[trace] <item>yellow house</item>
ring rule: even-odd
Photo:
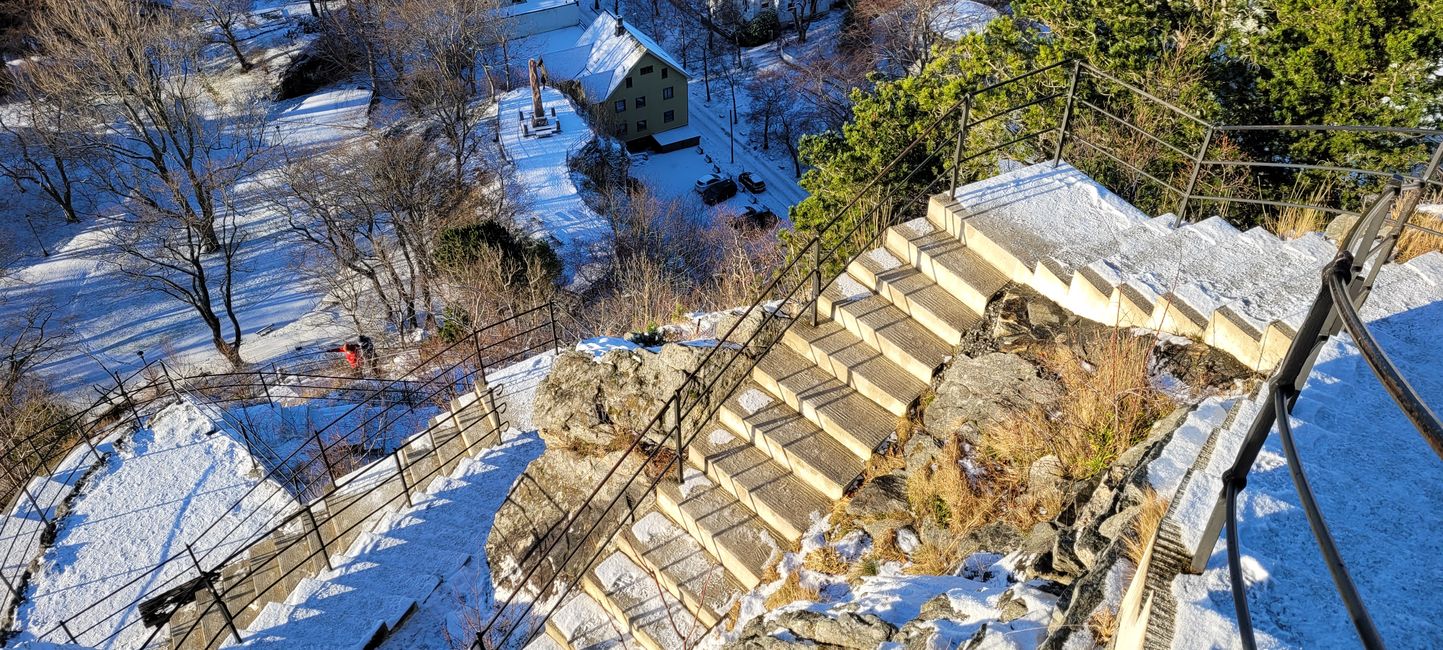
[[[695,145],[699,142],[699,133],[689,125],[687,84],[689,76],[680,64],[647,35],[610,12],[602,12],[578,40],[576,47],[547,54],[543,62],[549,79],[572,79],[578,83],[586,101],[592,104],[601,123],[596,125],[599,130],[608,131],[623,140],[631,151],[647,149],[669,151]]]

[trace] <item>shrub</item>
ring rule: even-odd
[[[562,269],[561,260],[549,244],[542,240],[526,237],[518,237],[510,230],[495,220],[444,229],[438,235],[433,256],[439,267],[454,271],[479,262],[484,258],[486,247],[499,252],[502,258],[503,274],[510,284],[523,284],[540,279],[552,284],[560,277]],[[528,275],[530,267],[540,267],[543,278],[532,278]]]
[[[439,337],[448,344],[457,342],[472,331],[472,319],[467,311],[448,305],[443,311],[442,324],[438,332]]]
[[[754,47],[768,43],[775,39],[781,30],[781,24],[777,12],[773,9],[765,9],[743,25],[736,33],[737,45],[741,47]]]

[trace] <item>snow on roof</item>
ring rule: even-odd
[[[552,53],[553,62],[547,62],[548,72],[556,76],[574,78],[581,83],[588,97],[598,102],[608,96],[617,88],[634,65],[648,52],[682,74],[687,75],[684,67],[647,35],[610,12],[604,11],[593,22],[579,39],[575,48]],[[623,27],[619,35],[616,26],[619,19]],[[572,61],[581,63],[573,68]]]

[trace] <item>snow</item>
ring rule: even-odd
[[[754,414],[770,405],[774,400],[770,395],[756,388],[747,388],[738,399],[739,403],[742,407],[750,415]]]
[[[1202,401],[1176,430],[1160,455],[1148,465],[1148,482],[1162,497],[1170,500],[1180,484],[1184,475],[1197,459],[1213,430],[1222,425],[1235,400],[1231,398],[1210,397]]]
[[[604,336],[581,341],[576,344],[575,349],[579,352],[589,353],[595,358],[599,358],[606,353],[617,350],[637,351],[642,350],[641,346],[621,338]]]
[[[844,300],[849,301],[858,300],[866,297],[872,294],[871,290],[859,282],[850,275],[844,273],[835,280],[835,285],[841,293]]]
[[[604,256],[603,247],[611,231],[606,219],[592,210],[581,197],[568,164],[569,158],[596,137],[569,98],[553,88],[541,87],[542,108],[560,124],[560,131],[545,137],[528,137],[523,134],[523,125],[517,115],[531,112],[530,89],[522,88],[498,96],[501,146],[513,167],[515,179],[530,204],[526,214],[520,216],[521,224],[536,237],[549,237],[556,243],[559,255],[567,262],[567,277],[572,280],[591,258]]]
[[[653,40],[630,23],[620,21],[623,28],[619,34],[617,28],[619,19],[609,11],[602,11],[574,44],[573,48],[553,52],[546,62],[548,73],[557,77],[574,79],[580,82],[587,97],[594,101],[600,101],[606,98],[620,85],[626,76],[648,51],[674,69],[686,75],[685,68]]]
[[[901,261],[884,248],[876,248],[865,254],[883,271],[888,271],[901,267]]]
[[[415,497],[414,506],[387,515],[374,530],[358,538],[346,554],[331,559],[336,566],[313,579],[326,587],[292,595],[286,602],[294,607],[267,607],[248,630],[242,631],[247,648],[336,648],[339,634],[364,632],[344,624],[364,621],[380,604],[400,599],[404,603],[420,603],[420,608],[382,647],[398,648],[447,647],[437,638],[440,628],[459,638],[463,638],[462,616],[488,612],[492,602],[490,593],[466,593],[472,585],[490,585],[490,569],[484,558],[485,544],[495,513],[526,466],[543,451],[544,446],[534,433],[511,433],[498,445],[460,463],[450,476],[436,479],[425,493]]]
[[[709,480],[703,472],[692,467],[688,466],[684,468],[683,479],[680,489],[683,499],[689,499],[697,490],[705,490],[713,486],[712,482]]]
[[[1328,341],[1302,391],[1292,419],[1299,454],[1316,499],[1362,597],[1383,638],[1396,644],[1430,646],[1443,641],[1443,621],[1438,620],[1434,576],[1443,575],[1443,565],[1432,536],[1443,527],[1443,466],[1381,387],[1345,334]],[[1249,603],[1261,648],[1301,647],[1326,648],[1357,647],[1358,641],[1319,553],[1301,506],[1276,432],[1267,441],[1238,500],[1238,531]],[[1426,401],[1436,404],[1443,395],[1443,351],[1437,344],[1437,327],[1443,308],[1429,282],[1417,280],[1384,288],[1397,291],[1389,300],[1368,303],[1364,311],[1379,342]],[[1227,577],[1226,542],[1220,539],[1202,576],[1181,575],[1172,583],[1178,614],[1174,648],[1235,646],[1236,626]],[[1201,526],[1198,518],[1181,518],[1188,527]]]
[[[125,648],[136,647],[152,631],[141,625],[134,601],[139,595],[156,593],[197,576],[193,564],[178,560],[156,566],[169,558],[188,558],[184,552],[189,546],[207,567],[266,531],[272,521],[296,506],[277,485],[259,489],[244,444],[216,431],[215,424],[187,401],[163,409],[129,438],[105,449],[106,463],[88,483],[61,524],[54,545],[45,553],[16,616],[21,640],[61,642],[69,640],[57,627],[62,620],[85,645]]]
[[[708,440],[713,445],[720,446],[730,444],[735,437],[727,430],[722,428],[716,428],[709,433]]]
[[[946,39],[955,41],[973,33],[981,32],[988,23],[1000,16],[998,10],[972,0],[949,0],[938,5],[932,11],[930,26],[934,32]]]

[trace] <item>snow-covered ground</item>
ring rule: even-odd
[[[1294,438],[1313,493],[1373,621],[1388,644],[1401,647],[1437,647],[1443,640],[1435,578],[1443,573],[1436,535],[1443,527],[1443,465],[1379,385],[1347,335],[1332,339],[1324,348],[1293,412]],[[1278,436],[1275,431],[1256,460],[1238,502],[1241,559],[1251,613],[1260,648],[1354,648],[1360,644],[1317,548],[1294,487]],[[1237,621],[1231,598],[1225,540],[1219,540],[1202,576],[1180,575],[1172,585],[1177,604],[1174,648],[1237,647]],[[1443,303],[1434,302],[1372,321],[1371,330],[1411,384],[1434,408],[1443,398],[1443,350],[1437,343],[1437,324],[1443,316]],[[1398,292],[1429,291],[1430,280],[1416,277],[1374,293],[1366,309]]]
[[[244,445],[221,431],[191,403],[180,402],[164,408],[132,436],[106,448],[107,458],[62,520],[53,545],[44,555],[16,615],[20,640],[67,642],[71,634],[88,647],[136,648],[152,631],[141,624],[133,600],[144,594],[161,591],[198,575],[185,552],[190,547],[201,561],[222,557],[265,531],[272,518],[296,506],[274,496],[285,492],[273,485],[256,488],[258,472]],[[68,632],[57,627],[64,622]]]
[[[553,111],[561,130],[545,137],[524,136],[519,114],[522,110],[530,114],[531,100],[529,89],[518,89],[498,96],[498,106],[500,141],[506,157],[513,165],[514,176],[528,204],[523,224],[531,229],[533,236],[548,237],[554,240],[558,252],[567,263],[568,278],[573,278],[588,261],[605,256],[610,224],[586,204],[573,180],[568,161],[571,156],[595,138],[594,133],[567,97],[553,88],[542,87],[543,108],[549,116]]]
[[[126,372],[142,363],[136,352],[145,352],[150,359],[169,357],[173,363],[214,366],[219,359],[198,316],[189,307],[160,292],[137,290],[136,281],[123,275],[111,262],[116,255],[111,242],[112,221],[91,218],[79,224],[53,224],[42,236],[51,239],[47,257],[32,249],[11,267],[11,274],[0,282],[0,316],[20,313],[37,305],[50,304],[59,308],[54,321],[73,331],[72,343],[38,369],[57,383],[58,389],[78,399],[89,399],[88,386],[107,381],[105,368]],[[238,227],[247,234],[236,265],[235,298],[244,335],[241,354],[249,362],[266,361],[297,349],[351,335],[351,327],[332,309],[322,305],[323,294],[305,284],[294,269],[294,239],[289,236],[285,220],[266,208],[264,179],[251,178],[234,189],[243,209],[237,216]],[[267,138],[300,150],[339,143],[355,134],[367,124],[365,91],[331,89],[287,104],[272,112]],[[276,328],[263,336],[256,333],[267,327]]]

